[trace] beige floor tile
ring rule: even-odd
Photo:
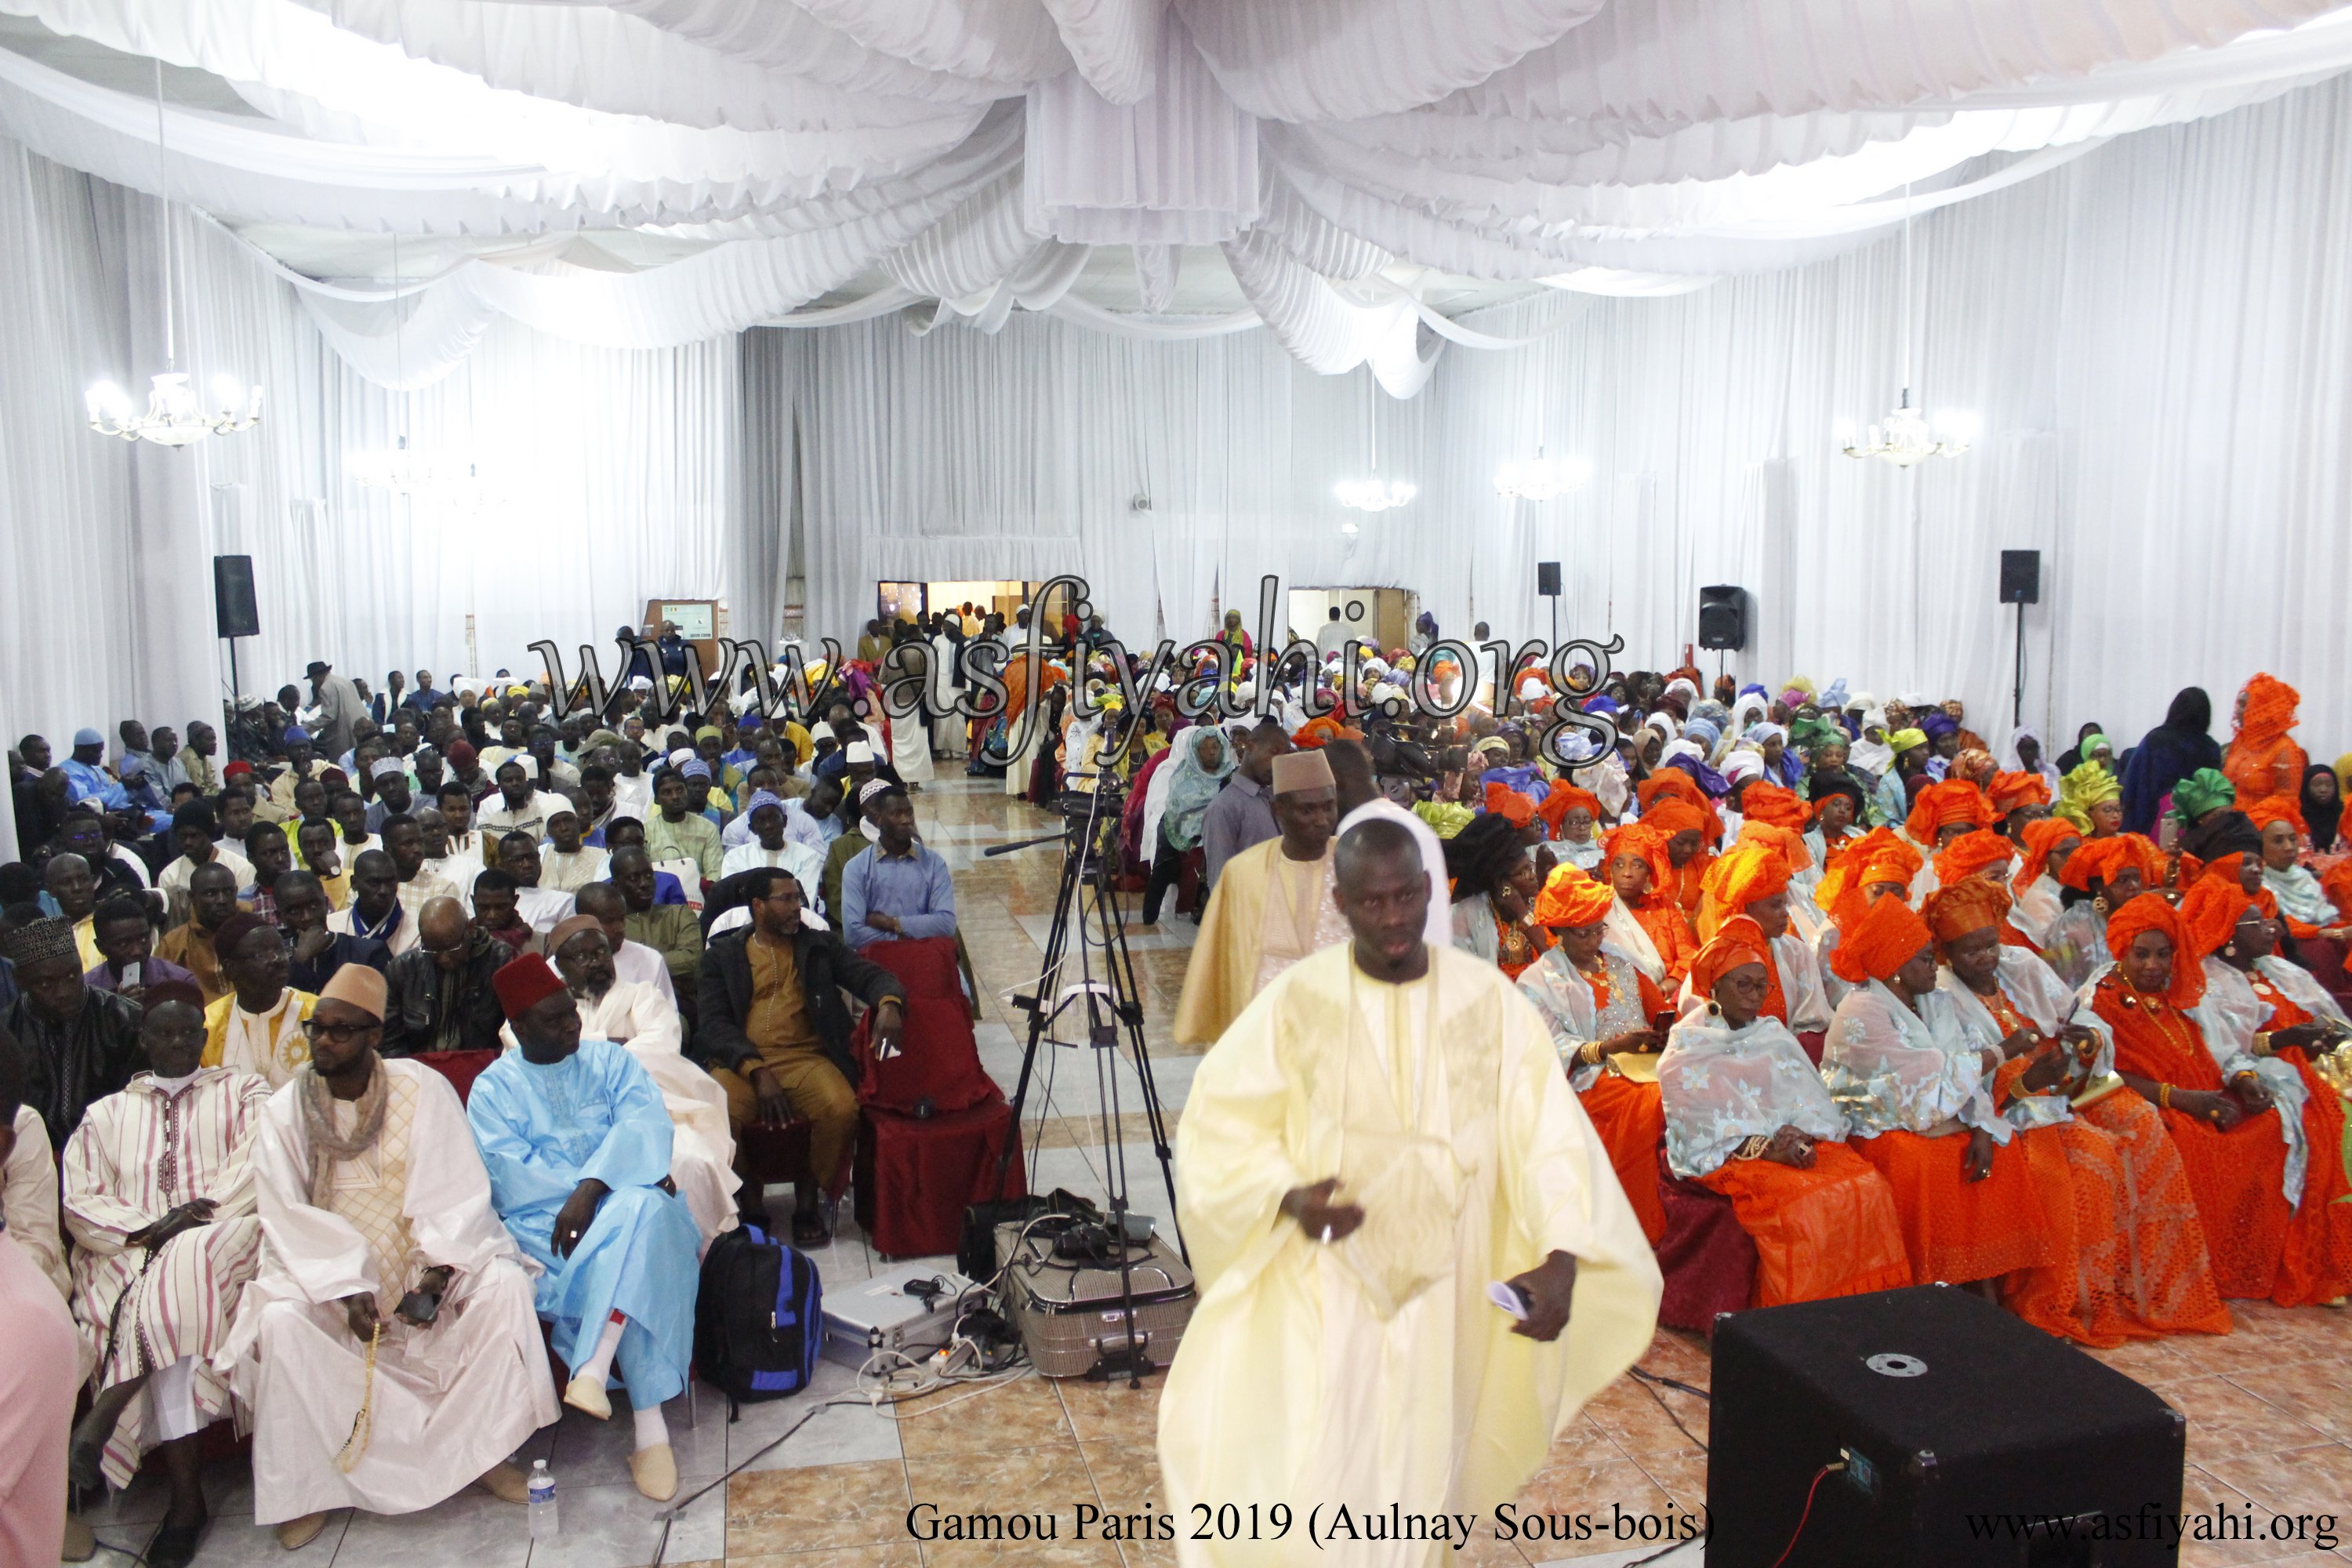
[[[845,1465],[741,1474],[729,1483],[727,1541],[730,1556],[753,1556],[905,1542],[910,1500],[904,1466],[898,1461],[881,1460]]]

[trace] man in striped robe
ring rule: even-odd
[[[145,1554],[151,1568],[178,1568],[191,1560],[207,1515],[198,1479],[200,1431],[230,1412],[229,1389],[207,1360],[225,1338],[244,1287],[257,1270],[262,1240],[247,1154],[270,1087],[256,1073],[199,1066],[205,1037],[203,993],[190,982],[165,981],[148,987],[141,1027],[149,1069],[135,1076],[125,1089],[92,1103],[66,1146],[62,1205],[75,1249],[73,1304],[79,1330],[97,1363],[92,1410],[76,1428],[70,1465],[79,1484],[128,1486],[147,1449],[163,1447],[172,1488],[171,1508]]]

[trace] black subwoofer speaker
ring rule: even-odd
[[[2040,596],[2040,552],[2036,550],[2005,550],[2001,552],[2000,602],[2005,604],[2037,604]]]
[[[1743,649],[1748,635],[1748,594],[1742,586],[1719,584],[1704,586],[1699,590],[1699,647],[1711,649]]]
[[[249,554],[216,555],[214,559],[217,637],[226,638],[258,636],[259,630],[254,581],[252,558]]]
[[[1770,1568],[1796,1533],[1812,1488],[1811,1511],[1786,1560],[1790,1568],[2166,1568],[2178,1563],[2186,1419],[2140,1384],[1962,1289],[1926,1287],[1730,1314],[1718,1321],[1713,1346],[1707,1499],[1711,1525],[1707,1568]],[[1845,1464],[1813,1486],[1823,1466]]]

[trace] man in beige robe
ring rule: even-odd
[[[1309,953],[1346,940],[1349,930],[1333,897],[1333,834],[1338,814],[1336,784],[1328,761],[1318,750],[1287,752],[1275,758],[1271,786],[1272,807],[1281,836],[1240,851],[1224,863],[1203,912],[1179,1003],[1172,1036],[1179,1044],[1205,1045],[1214,1042],[1256,994],[1286,969]]]
[[[1597,1136],[1559,1070],[1542,1020],[1494,966],[1424,938],[1429,881],[1406,828],[1375,820],[1353,827],[1338,847],[1337,889],[1352,940],[1298,961],[1254,1000],[1201,1063],[1178,1129],[1178,1211],[1202,1295],[1171,1368],[1160,1407],[1158,1446],[1171,1513],[1184,1520],[1194,1504],[1287,1504],[1293,1523],[1282,1540],[1195,1541],[1180,1531],[1179,1563],[1427,1565],[1447,1561],[1478,1517],[1510,1500],[1542,1464],[1555,1434],[1650,1343],[1662,1284],[1658,1268]],[[1423,1522],[1413,1539],[1387,1540],[1391,1506]],[[1488,1300],[1490,1282],[1511,1286],[1525,1317],[1517,1319]],[[1319,1545],[1308,1541],[1305,1521],[1319,1507]]]
[[[350,1506],[389,1515],[427,1509],[475,1481],[509,1502],[525,1501],[525,1479],[508,1458],[559,1413],[534,1305],[533,1264],[521,1254],[493,1209],[488,1179],[456,1091],[430,1066],[377,1056],[387,997],[384,979],[367,965],[347,964],[330,978],[310,1019],[310,1058],[268,1100],[249,1156],[265,1242],[261,1269],[244,1292],[228,1340],[214,1359],[254,1415],[254,1513],[290,1551],[316,1539],[330,1511]]]

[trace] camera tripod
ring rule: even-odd
[[[1143,1032],[1143,1010],[1115,884],[1123,793],[1112,777],[1097,774],[1095,791],[1065,793],[1056,803],[1066,821],[1060,832],[989,848],[989,858],[1049,843],[1063,844],[1064,859],[1039,976],[1034,988],[1010,1000],[1029,1016],[1027,1037],[1011,1110],[1018,1128],[1043,1045],[1084,1044],[1093,1051],[1100,1103],[1105,1186],[1110,1215],[1108,1245],[1117,1250],[1129,1341],[1087,1375],[1104,1380],[1125,1374],[1133,1387],[1156,1365],[1135,1333],[1132,1292],[1133,1249],[1128,1233],[1129,1187],[1121,1131],[1117,1062],[1122,1028],[1140,1087],[1141,1103],[1168,1198],[1170,1223],[1183,1251],[1181,1226],[1175,1218],[1172,1154]],[[1084,1027],[1083,1040],[1047,1037],[1066,1017]],[[1001,1195],[1014,1151],[1009,1140],[998,1158],[997,1190]]]

